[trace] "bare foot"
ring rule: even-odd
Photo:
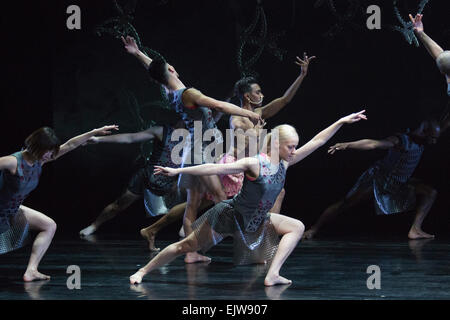
[[[286,285],[270,286],[266,286],[265,288],[265,292],[267,297],[272,300],[280,300],[283,292],[292,284],[288,284]]]
[[[154,244],[155,242],[155,235],[157,235],[146,228],[145,229],[141,229],[140,232],[141,236],[148,241],[149,245],[149,250],[154,252],[155,251],[160,251],[160,248],[156,248]]]
[[[267,275],[264,281],[264,285],[267,286],[281,285],[290,284],[292,283],[292,281],[278,275],[279,276],[274,275],[274,276]]]
[[[143,270],[141,268],[140,270],[131,276],[130,277],[130,284],[138,284],[142,282],[142,279],[145,274]]]
[[[315,230],[311,228],[311,229],[308,230],[304,232],[302,239],[304,239],[308,240],[313,238],[316,233],[316,230]]]
[[[36,270],[30,270],[28,268],[23,276],[23,279],[25,282],[29,282],[37,280],[49,280],[50,278],[50,276],[42,274]]]
[[[211,261],[211,258],[201,255],[196,252],[190,252],[186,254],[185,259],[184,258],[185,263],[190,263],[203,262],[207,262]]]
[[[408,234],[408,238],[413,240],[420,239],[428,239],[433,238],[436,236],[427,233],[420,229],[415,228],[417,227],[412,227],[409,232]]]
[[[89,225],[89,226],[85,228],[80,231],[80,236],[88,236],[92,234],[96,231],[97,228],[95,226],[91,225]]]

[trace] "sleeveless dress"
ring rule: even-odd
[[[171,152],[175,145],[179,143],[178,141],[172,141],[172,134],[175,129],[171,126],[165,125],[163,128],[163,133],[162,142],[158,139],[154,140],[153,150],[150,156],[146,161],[145,166],[137,171],[130,180],[128,186],[128,190],[138,195],[143,195],[144,199],[144,205],[147,213],[151,216],[161,215],[167,213],[169,208],[183,201],[176,192],[176,184],[177,178],[160,175],[154,175],[154,165],[158,165],[162,166],[175,168],[180,166],[173,163],[171,159]]]
[[[195,165],[214,162],[216,154],[214,146],[212,143],[213,140],[219,151],[223,149],[223,138],[221,133],[218,129],[215,122],[213,114],[211,109],[203,106],[185,106],[182,101],[182,95],[189,88],[185,88],[173,91],[168,94],[168,98],[171,108],[179,114],[185,123],[185,125],[189,132],[189,138],[186,139],[183,150],[183,154],[181,162],[181,167],[185,167]],[[187,189],[195,187],[203,188],[199,183],[198,177],[186,174],[179,174],[178,186],[183,189]]]
[[[32,191],[37,187],[42,169],[41,163],[37,161],[31,166],[23,159],[22,152],[17,152],[11,155],[17,158],[17,171],[14,175],[6,170],[2,171],[1,179],[0,198],[0,255],[22,247],[28,242],[29,238],[28,232],[29,230],[29,225],[23,213],[18,209],[29,194]]]
[[[376,212],[378,215],[398,213],[413,210],[416,203],[416,195],[414,186],[411,177],[415,169],[419,163],[424,150],[424,146],[417,144],[406,133],[397,135],[400,141],[399,145],[394,148],[389,149],[388,154],[381,160],[375,163],[374,165],[361,175],[357,182],[347,195],[347,199],[360,189],[373,188]]]
[[[259,161],[259,176],[255,179],[250,179],[245,176],[242,188],[234,198],[222,201],[210,209],[192,224],[192,228],[201,247],[201,251],[205,252],[228,236],[233,237],[234,245],[234,253],[233,260],[236,265],[259,263],[272,259],[278,247],[279,237],[270,221],[270,211],[284,185],[286,172],[286,167],[281,161],[278,166],[272,165],[266,154],[259,154],[255,156]]]

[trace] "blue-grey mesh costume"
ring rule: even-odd
[[[358,180],[345,198],[349,198],[358,191],[373,187],[375,207],[377,214],[390,214],[404,212],[414,209],[416,202],[416,192],[411,177],[419,163],[425,147],[414,142],[408,134],[398,134],[399,144],[393,148],[389,149],[388,153],[384,158],[377,162],[360,176]]]
[[[0,254],[6,253],[24,246],[28,242],[29,238],[28,232],[29,226],[24,214],[19,210],[20,206],[30,193],[37,187],[42,170],[42,164],[37,160],[33,165],[29,165],[23,158],[22,152],[17,152],[11,155],[17,159],[17,171],[14,175],[4,169],[1,174],[0,193]]]
[[[272,164],[266,155],[260,154],[256,156],[259,161],[260,171],[258,178],[252,180],[245,176],[243,185],[240,191],[234,198],[220,202],[210,209],[193,223],[192,228],[204,253],[225,238],[231,236],[234,242],[234,263],[238,265],[242,264],[259,263],[272,259],[278,247],[279,238],[270,220],[270,210],[273,206],[284,185],[286,172],[286,167],[282,162],[277,166]]]

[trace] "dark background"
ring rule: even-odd
[[[266,50],[253,68],[258,73],[266,102],[282,95],[299,74],[299,68],[294,63],[295,56],[305,52],[318,58],[311,64],[308,75],[292,102],[268,122],[268,127],[286,123],[296,126],[303,144],[320,130],[346,114],[366,108],[369,121],[342,128],[328,144],[365,138],[382,138],[396,132],[415,127],[423,117],[440,115],[447,103],[445,80],[424,48],[408,44],[402,34],[389,27],[399,24],[394,14],[392,1],[335,1],[338,12],[343,14],[350,3],[360,3],[363,8],[375,3],[381,7],[382,29],[370,31],[364,26],[368,15],[361,11],[351,20],[357,27],[346,24],[332,36],[326,35],[338,21],[325,1],[306,1],[279,1],[262,1],[270,32],[286,32],[277,40],[277,46],[285,51],[282,62]],[[120,41],[107,34],[99,36],[94,33],[95,26],[116,15],[112,1],[16,1],[2,9],[4,86],[1,116],[1,155],[7,155],[19,150],[29,133],[42,126],[52,126],[63,141],[86,131],[108,124],[119,124],[122,133],[140,131],[140,125],[133,112],[135,104],[140,106],[142,117],[152,119],[152,102],[160,99],[158,86],[150,82],[139,62],[125,52]],[[225,99],[240,76],[236,61],[239,27],[250,25],[254,17],[256,1],[184,1],[178,0],[144,1],[137,1],[133,23],[144,45],[160,52],[177,69],[183,82],[215,98]],[[59,226],[57,237],[74,237],[125,189],[140,151],[139,145],[109,145],[81,147],[44,168],[39,187],[23,203],[53,218]],[[364,152],[350,151],[329,156],[325,146],[289,170],[282,213],[302,220],[308,227],[328,205],[344,196],[362,172],[383,155],[382,151]],[[424,225],[424,230],[442,237],[450,231],[450,170],[449,133],[445,133],[437,146],[428,147],[415,175],[437,189],[439,195]],[[324,230],[324,235],[367,235],[373,237],[398,236],[405,239],[413,218],[411,213],[382,217],[375,216],[372,202],[348,212]],[[449,44],[448,4],[444,1],[431,0],[424,9],[425,31],[445,49]],[[139,229],[155,220],[145,218],[143,203],[139,201],[101,229],[100,233],[118,233],[136,236]],[[71,3],[81,7],[81,30],[67,30],[66,25],[66,9]],[[399,1],[399,8],[404,19],[417,10],[419,1]],[[173,238],[181,222],[161,234],[161,238]],[[227,122],[226,117],[220,124],[223,128]],[[257,50],[249,45],[248,52]]]

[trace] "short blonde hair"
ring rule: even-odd
[[[283,124],[277,126],[273,128],[269,134],[267,134],[264,140],[264,144],[267,148],[267,152],[270,152],[271,145],[273,132],[277,131],[278,141],[281,143],[290,139],[295,139],[299,140],[299,138],[298,134],[296,130],[293,126],[287,124]]]

